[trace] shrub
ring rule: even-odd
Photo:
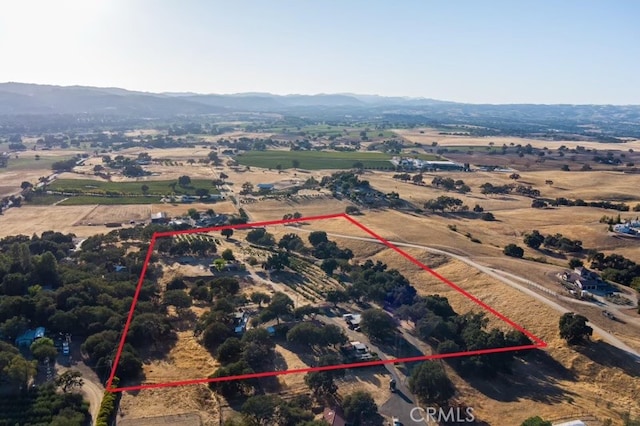
[[[518,258],[522,258],[524,254],[524,250],[520,247],[514,244],[508,244],[504,249],[503,251],[505,255]]]
[[[493,214],[489,212],[486,212],[481,215],[481,219],[487,221],[495,221],[495,218]]]

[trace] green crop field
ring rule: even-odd
[[[64,206],[91,205],[97,204],[100,205],[120,205],[143,204],[161,204],[161,197],[155,196],[131,197],[112,197],[90,196],[85,196],[81,195],[79,196],[72,196],[61,202],[57,205]]]
[[[309,169],[348,169],[353,168],[355,163],[361,162],[365,168],[393,168],[393,164],[390,161],[393,155],[377,152],[339,152],[317,151],[250,151],[237,156],[237,160],[241,164],[249,166],[265,168],[277,168],[278,164],[283,169],[294,168],[294,161],[297,161],[296,168]],[[425,160],[434,160],[439,157],[435,156],[420,154],[422,155],[412,155]]]
[[[30,201],[26,201],[24,202],[30,205],[51,205],[56,203],[65,199],[66,197],[61,195],[47,194],[34,194]]]
[[[21,171],[47,169],[49,172],[53,163],[55,162],[67,160],[73,157],[72,155],[66,156],[41,156],[39,160],[35,160],[35,155],[20,153],[19,158],[11,157],[9,158],[7,167],[0,168],[0,174],[4,171]]]
[[[208,189],[210,194],[217,194],[220,192],[212,185],[212,181],[201,179],[193,179],[189,185],[184,187],[179,186],[176,180],[155,180],[132,182],[111,182],[83,179],[59,179],[50,184],[47,189],[53,191],[68,192],[91,195],[113,193],[110,195],[130,195],[135,196],[144,195],[142,188],[145,184],[148,188],[146,194],[155,196],[170,195],[195,195],[195,191],[199,188]]]

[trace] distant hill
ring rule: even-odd
[[[105,88],[78,86],[59,86],[18,83],[0,83],[0,116],[43,114],[84,114],[117,116],[135,119],[160,118],[211,114],[265,112],[333,120],[341,120],[349,116],[362,120],[383,120],[412,125],[469,124],[488,128],[486,135],[503,134],[516,135],[538,133],[545,134],[558,133],[585,134],[591,132],[585,128],[596,125],[601,135],[613,135],[640,136],[640,106],[588,105],[535,105],[529,104],[495,105],[464,104],[424,98],[390,97],[346,93],[309,95],[275,95],[267,93],[209,94],[183,93],[178,92],[156,93],[133,91],[117,88]]]
[[[216,108],[182,98],[176,98],[152,93],[136,92],[115,88],[101,88],[77,86],[71,86],[67,87],[16,83],[0,83],[0,114],[79,114],[83,113],[94,114],[105,114],[143,117],[172,116],[182,114],[201,114],[221,112],[222,108]]]

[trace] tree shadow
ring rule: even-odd
[[[572,348],[592,361],[604,367],[613,367],[621,369],[628,375],[634,377],[640,377],[640,360],[631,359],[630,355],[606,342],[599,340],[583,346],[574,346]]]
[[[302,344],[289,342],[284,339],[282,339],[277,342],[278,345],[287,350],[296,354],[301,361],[308,366],[313,367],[318,364],[318,357],[322,354],[310,347]],[[286,361],[285,363],[285,370],[286,368]]]
[[[161,340],[152,345],[149,345],[142,348],[136,347],[137,352],[144,363],[149,363],[155,360],[166,360],[169,353],[178,341],[178,336],[173,329],[167,336],[163,336]]]
[[[555,252],[555,251],[543,248],[538,248],[537,251],[544,255],[557,259],[566,260],[568,256],[563,253]],[[580,253],[575,253],[576,257],[580,255]]]
[[[274,357],[273,363],[274,371],[284,371],[288,369],[288,365],[284,357],[276,351]]]
[[[421,350],[409,342],[400,334],[396,334],[394,339],[383,342],[376,342],[376,344],[380,350],[386,354],[392,355],[396,358],[406,358],[420,356],[424,355]]]
[[[545,403],[559,403],[577,394],[562,389],[559,385],[560,381],[569,381],[576,380],[576,375],[544,351],[535,351],[522,358],[515,358],[511,374],[500,373],[495,377],[489,379],[469,374],[460,374],[469,384],[489,398],[502,402],[513,402],[525,399]]]

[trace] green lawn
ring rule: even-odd
[[[66,192],[74,192],[82,194],[103,193],[111,192],[123,195],[144,195],[142,188],[143,184],[148,187],[147,194],[158,196],[175,194],[176,195],[195,195],[195,191],[199,188],[203,188],[208,189],[210,194],[219,194],[218,190],[212,186],[211,180],[197,179],[193,179],[188,187],[182,187],[178,185],[176,180],[154,180],[134,182],[111,182],[83,179],[58,179],[48,186],[48,190]],[[176,183],[175,187],[171,186]]]
[[[51,167],[54,162],[67,160],[73,157],[72,155],[66,156],[45,156],[41,155],[39,160],[35,160],[35,155],[30,152],[21,152],[18,159],[13,156],[9,158],[7,168],[0,168],[0,174],[3,171],[10,171],[33,170],[46,169],[47,171],[51,171]]]
[[[33,205],[51,205],[62,200],[67,197],[61,195],[47,194],[42,194],[40,195],[34,195],[31,201],[25,202],[26,204]]]
[[[92,204],[107,205],[144,204],[161,204],[161,197],[156,196],[136,197],[111,197],[89,196],[72,196],[61,202],[57,205],[63,206],[86,205],[94,205]]]
[[[256,167],[267,168],[276,168],[279,164],[283,169],[294,168],[294,160],[299,161],[295,168],[310,169],[348,169],[353,168],[355,163],[359,162],[363,163],[364,168],[393,168],[393,164],[390,161],[393,156],[389,154],[377,152],[339,152],[317,151],[251,151],[238,155],[237,159],[240,164]],[[413,156],[425,160],[435,160],[439,158],[434,155],[418,154]]]

